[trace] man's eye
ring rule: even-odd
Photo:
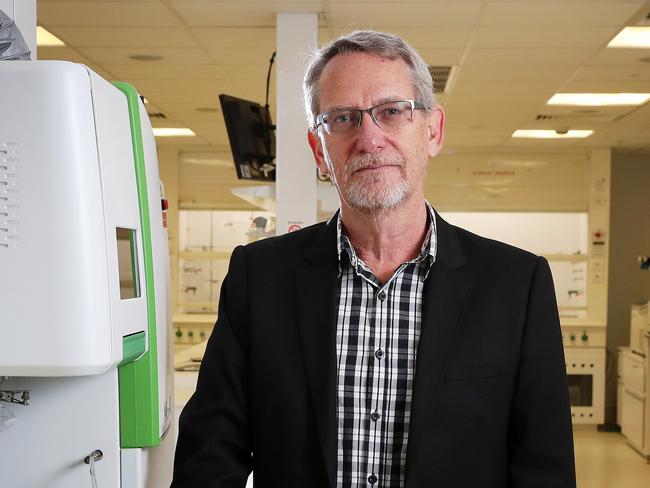
[[[388,107],[382,110],[381,115],[383,117],[389,117],[387,118],[398,116],[402,113],[402,111],[399,107],[395,106],[391,106],[393,107]]]
[[[351,122],[352,120],[352,114],[350,113],[338,113],[334,118],[332,122],[333,123],[338,125],[347,124]]]

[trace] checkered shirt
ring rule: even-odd
[[[340,215],[337,222],[339,262],[337,332],[336,336],[337,356],[337,413],[338,435],[337,464],[337,488],[374,487],[395,488],[404,486],[405,467],[416,356],[421,327],[422,292],[424,284],[435,258],[437,245],[435,213],[427,202],[430,226],[418,257],[401,265],[383,285],[367,266],[356,254],[342,226]]]

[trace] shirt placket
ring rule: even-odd
[[[381,406],[385,404],[385,397],[387,393],[385,389],[387,372],[385,359],[388,322],[389,296],[391,289],[391,282],[373,290],[374,307],[372,324],[373,328],[371,339],[368,344],[370,349],[368,356],[372,364],[372,372],[369,407],[366,413],[370,420],[370,451],[368,455],[368,471],[366,479],[369,486],[374,487],[381,486],[380,472],[382,451],[383,447],[382,442],[383,423],[388,412],[381,411]]]

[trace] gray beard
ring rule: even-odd
[[[411,192],[410,186],[407,180],[403,177],[388,184],[382,175],[361,173],[348,180],[346,187],[342,188],[337,184],[338,189],[346,203],[352,208],[365,212],[373,212],[394,209],[401,205]],[[346,176],[349,178],[356,170],[378,164],[391,164],[399,167],[402,172],[406,162],[399,156],[391,156],[366,154],[351,159],[345,167]]]

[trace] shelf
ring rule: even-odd
[[[232,253],[232,249],[218,249],[220,250],[204,251],[180,251],[179,256],[184,259],[190,260],[207,259],[229,259]]]
[[[212,325],[216,322],[217,314],[204,313],[190,314],[184,313],[186,314],[174,314],[173,319],[174,324],[205,324]]]

